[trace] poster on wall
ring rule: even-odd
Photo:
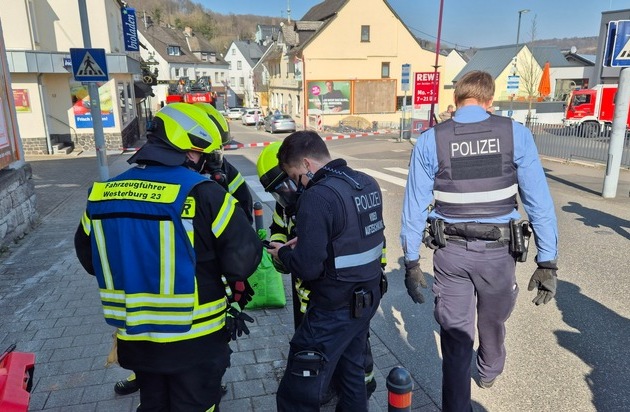
[[[16,112],[20,113],[21,112],[31,112],[30,102],[29,98],[28,89],[13,89],[13,96],[16,109]]]
[[[77,128],[93,128],[92,116],[90,110],[90,99],[87,87],[77,82],[71,82],[70,88],[73,106],[73,111]],[[115,127],[111,89],[109,83],[97,82],[99,94],[103,127]]]
[[[10,138],[6,120],[3,100],[0,96],[0,169],[10,164],[13,160],[13,156]]]
[[[308,115],[327,114],[350,114],[351,92],[351,81],[335,81],[329,80],[327,81],[309,81],[307,85],[308,91]]]

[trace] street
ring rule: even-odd
[[[571,167],[559,162],[543,161],[554,198],[560,230],[559,287],[557,298],[547,305],[537,307],[531,303],[535,293],[526,290],[529,279],[535,268],[535,248],[532,241],[528,262],[516,266],[520,292],[516,308],[507,323],[507,362],[505,371],[492,389],[484,390],[473,383],[472,395],[476,411],[621,411],[630,409],[630,392],[626,389],[630,376],[629,358],[630,326],[630,282],[627,278],[627,251],[630,247],[630,172],[621,171],[617,200],[604,200],[599,195],[605,170],[582,165],[579,176]],[[432,292],[426,290],[427,304],[415,305],[407,295],[403,281],[402,251],[399,242],[401,207],[411,146],[408,142],[397,143],[395,134],[327,141],[332,156],[345,158],[351,167],[362,170],[378,179],[383,190],[388,262],[386,271],[390,286],[372,323],[372,333],[378,336],[409,371],[437,406],[441,405],[441,355],[439,345],[439,327],[433,317]],[[227,151],[227,156],[246,175],[255,175],[255,162],[261,148]],[[280,140],[285,134],[270,135],[231,122],[232,133],[236,141],[243,143]],[[424,248],[421,252],[421,266],[426,273],[432,274],[432,255]]]

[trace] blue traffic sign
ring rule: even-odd
[[[105,49],[85,49],[71,48],[70,52],[72,63],[72,68],[75,80],[82,82],[92,82],[109,81],[106,62]]]
[[[613,51],[614,43],[616,35],[617,25],[617,21],[611,21],[608,23],[607,34],[605,44],[603,59],[603,67],[611,67],[611,63]]]
[[[507,85],[507,90],[510,91],[514,90],[515,91],[519,89],[519,83],[520,77],[518,76],[508,76]]]
[[[411,65],[409,64],[403,64],[402,66],[401,83],[401,90],[405,91],[409,91],[410,89],[410,77]]]
[[[626,67],[630,66],[630,20],[621,20],[617,21],[615,38],[610,61],[611,67]]]

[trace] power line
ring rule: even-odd
[[[459,47],[457,46],[464,48],[476,48],[473,46],[469,46],[454,42],[451,42],[441,38],[440,41],[446,43],[450,44],[456,47],[455,48]],[[437,37],[421,30],[408,25],[407,26],[408,28],[419,33],[425,34],[424,35],[437,40]]]

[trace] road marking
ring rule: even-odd
[[[387,167],[383,169],[401,174],[408,175],[408,169],[401,168],[395,167]]]
[[[360,137],[370,136],[382,134],[386,134],[386,132],[372,132],[368,133],[353,133],[342,135],[343,134],[335,135],[321,136],[322,139],[326,141],[335,140],[348,139],[352,139]],[[262,147],[267,146],[274,142],[268,141],[264,142],[260,142],[241,144],[240,143],[232,144],[228,144],[223,146],[226,150],[243,148]]]
[[[406,180],[380,172],[370,169],[357,169],[357,170],[367,174],[375,178],[380,179],[399,186],[404,187],[406,186]]]

